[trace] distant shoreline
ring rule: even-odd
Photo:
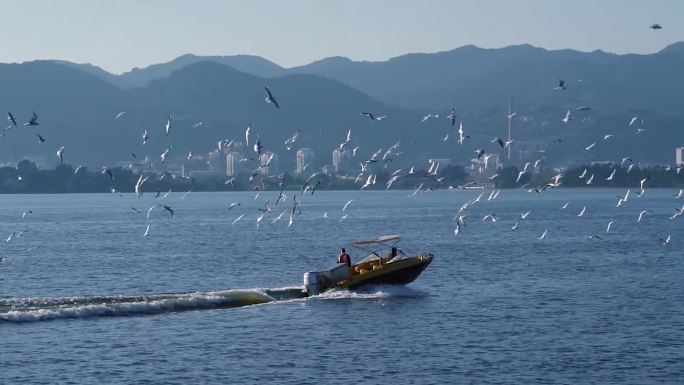
[[[9,195],[79,195],[88,194],[119,195],[108,192],[97,191],[94,192],[0,192],[0,195],[8,196]],[[504,191],[508,191],[519,190],[526,193],[535,194],[535,191],[529,192],[523,189],[512,187],[505,187],[501,188],[476,189],[440,188],[428,191],[429,193],[445,191],[450,192],[478,192],[499,190]],[[639,186],[607,186],[585,187],[572,186],[570,187],[563,187],[553,189],[566,191],[571,190],[585,191],[596,190],[623,190],[627,188],[638,190]],[[392,189],[369,189],[365,190],[353,189],[319,189],[315,194],[325,192],[341,192],[354,191],[362,193],[369,192],[385,192],[389,191],[406,192],[412,192],[416,189],[402,188],[394,188]],[[247,190],[174,190],[170,192],[174,194],[219,193],[257,193],[257,191]],[[677,191],[683,187],[651,187],[647,190],[665,191],[666,190]],[[297,193],[300,195],[312,195],[309,193],[303,193],[298,189],[286,189],[285,192],[290,193]],[[260,190],[259,193],[278,193],[280,189],[273,189],[271,190]],[[124,196],[135,195],[133,191],[121,192]],[[156,192],[146,192],[142,197],[156,195]],[[167,191],[163,191],[160,195],[164,195]],[[422,189],[420,193],[426,193]]]

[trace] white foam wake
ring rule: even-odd
[[[0,312],[0,321],[13,322],[28,322],[70,318],[105,317],[158,314],[163,313],[195,310],[213,308],[222,308],[244,306],[273,301],[273,299],[265,294],[257,291],[232,291],[204,292],[181,294],[168,294],[138,297],[80,297],[58,298],[21,298],[2,301],[3,308]]]
[[[422,291],[406,286],[384,285],[365,285],[367,286],[352,290],[331,290],[315,297],[315,298],[326,299],[378,299],[394,297],[418,297],[424,295]]]

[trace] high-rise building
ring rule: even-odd
[[[208,154],[208,170],[211,171],[220,171],[224,168],[223,161],[224,159],[221,153],[217,150],[213,151]]]
[[[675,158],[676,158],[675,162],[677,166],[684,166],[684,147],[680,147],[675,149]]]
[[[303,148],[298,150],[296,154],[296,174],[302,174],[307,170],[311,170],[313,165],[312,165],[314,158],[314,151],[309,148]]]
[[[351,155],[350,151],[338,149],[337,147],[332,154],[332,158],[333,167],[335,172],[339,172],[346,171],[350,169],[351,161]]]
[[[278,173],[278,155],[272,152],[266,152],[261,154],[259,158],[261,167],[259,172],[263,175],[270,175]]]
[[[226,175],[229,177],[235,177],[239,174],[240,170],[240,160],[242,159],[242,155],[238,152],[229,152],[226,158]]]

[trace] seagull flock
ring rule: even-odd
[[[272,225],[287,218],[287,227],[293,226],[302,211],[302,197],[314,195],[326,174],[317,171],[310,175],[300,189],[292,193],[289,189],[285,174],[273,176],[265,175],[260,171],[271,163],[272,158],[265,161],[261,158],[266,146],[251,124],[245,129],[244,138],[247,146],[253,145],[254,157],[245,159],[256,164],[249,178],[251,188],[255,193],[254,199],[258,200],[262,194],[271,193],[265,189],[265,178],[275,178],[279,187],[274,198],[267,200],[254,216],[256,230],[260,228],[269,215],[274,218],[266,220]],[[376,185],[377,177],[373,165],[380,165],[386,168],[393,159],[401,155],[401,141],[386,148],[380,148],[369,157],[359,161],[359,172],[355,180],[361,191]],[[466,131],[455,106],[445,113],[432,112],[424,115],[419,123],[446,118],[450,130],[442,140],[446,142],[452,133],[458,144],[457,149],[462,148],[467,140],[472,140]],[[524,183],[523,177],[541,168],[542,158],[534,162],[527,162],[517,176],[516,185],[532,193],[541,193],[561,186],[566,176],[560,171],[542,186],[531,186]],[[497,189],[483,191],[475,198],[467,201],[456,211],[454,236],[463,236],[467,234],[466,227],[469,209],[483,200],[494,202],[502,191]],[[474,151],[476,160],[481,165],[480,172],[490,168],[490,159],[499,153],[510,148],[514,141],[495,137],[488,142],[493,149],[481,148]],[[430,159],[423,181],[407,196],[411,198],[422,192],[433,191],[434,187],[425,188],[426,185],[443,185],[444,179],[438,172],[440,165],[439,161]],[[407,169],[399,168],[392,172],[385,186],[388,190],[399,180],[410,175],[417,177],[416,164]],[[169,204],[155,203],[146,210],[147,221],[155,212],[166,213],[169,221],[174,219],[175,211]],[[523,223],[534,219],[533,210],[528,210],[511,219],[511,231],[518,231]],[[351,148],[352,134],[351,128],[337,148],[341,151],[350,153],[352,158],[357,158],[358,147]],[[458,186],[444,186],[451,190],[472,188],[499,179],[499,173],[485,179]],[[154,175],[145,175],[141,172],[132,190],[139,199],[143,196],[145,183]],[[568,109],[560,121],[567,125],[573,118],[573,113],[585,113],[592,110],[592,106],[578,106],[574,110]],[[349,219],[350,209],[359,197],[340,204],[339,222],[343,222]],[[265,101],[277,110],[281,109],[280,101],[269,86],[265,85]],[[646,124],[638,115],[625,120],[627,127],[638,126],[637,135],[646,131]],[[301,127],[283,142],[288,150],[295,149],[300,135],[306,135]],[[615,135],[607,133],[599,136],[597,140],[584,146],[584,151],[591,151]],[[161,132],[168,138],[173,135],[174,117],[170,114],[163,125]],[[385,115],[379,115],[371,111],[361,111],[359,115],[375,123],[389,118]],[[567,82],[559,77],[556,87],[550,87],[550,92],[565,92],[569,86]],[[480,220],[494,224],[505,220],[491,211]],[[634,218],[635,224],[641,224],[651,214],[651,210],[640,210]],[[229,150],[235,141],[231,139],[217,139],[219,150]],[[251,217],[248,212],[237,212],[230,225],[235,225]],[[618,196],[616,207],[626,207],[631,192],[629,188],[624,195]],[[23,124],[27,127],[36,127],[40,125],[37,113],[33,112],[30,118]],[[640,181],[639,191],[635,193],[639,198],[644,197],[649,180],[646,178]],[[225,209],[230,213],[241,210],[242,203],[232,201]],[[7,119],[10,124],[5,130],[18,126],[17,120],[12,112],[8,110]],[[65,163],[66,147],[61,145],[55,153],[61,163]],[[591,185],[595,177],[585,169],[579,177]],[[684,214],[684,205],[675,209],[669,220],[675,220]],[[160,161],[164,164],[173,148],[170,144],[160,155]],[[24,235],[25,231],[17,232],[12,231],[4,241],[9,242]],[[629,162],[628,173],[635,164],[631,157],[624,157],[620,163],[620,167]],[[147,144],[153,135],[145,129],[142,135],[142,145]],[[549,227],[535,238],[542,241],[550,238]],[[153,236],[148,222],[141,233],[143,238]],[[618,220],[612,219],[606,224],[605,233],[610,233]],[[579,218],[589,215],[586,204],[576,213]],[[671,244],[671,235],[667,234],[658,240],[664,245]],[[110,168],[104,167],[102,171],[113,181],[115,177]],[[158,191],[154,199],[163,200],[170,194],[170,190],[163,195]],[[684,193],[681,188],[672,198],[681,201]],[[588,233],[587,238],[600,241],[603,236]],[[36,132],[39,144],[45,143],[47,138]],[[121,110],[113,119],[122,119],[127,112]],[[33,214],[33,210],[26,210],[21,215],[22,219]],[[143,210],[131,206],[132,213],[141,214]],[[612,180],[615,175],[614,168],[606,180]],[[567,202],[558,209],[566,210],[571,202]],[[513,118],[518,114],[514,112],[507,115],[508,120]],[[661,29],[661,25],[655,24],[649,28]],[[224,183],[232,184],[236,178],[231,178]],[[327,210],[322,218],[331,218]],[[187,198],[191,191],[187,191],[181,199]],[[75,171],[76,174],[84,166],[78,166]],[[680,173],[681,167],[671,170]],[[186,158],[193,159],[191,151]],[[137,154],[131,153],[132,158],[136,158]],[[113,193],[122,194],[112,188]]]

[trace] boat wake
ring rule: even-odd
[[[144,296],[110,296],[88,297],[34,298],[24,298],[0,299],[0,322],[28,322],[58,319],[98,317],[109,317],[139,315],[145,315],[205,309],[237,307],[264,303],[276,300],[264,292],[259,291],[225,290],[227,291],[202,292],[175,294],[163,294]]]
[[[207,309],[229,308],[277,302],[298,301],[306,298],[300,286],[268,289],[232,290],[170,294],[160,294],[140,296],[103,296],[57,297],[49,298],[35,297],[0,299],[0,323],[5,322],[21,323],[62,319],[100,317],[117,317],[150,315]],[[335,290],[309,298],[326,300],[337,299],[374,299],[390,297],[415,297],[423,293],[407,287],[369,286],[355,291]]]
[[[392,297],[400,297],[413,298],[425,295],[425,293],[421,291],[408,286],[394,285],[366,285],[366,286],[352,290],[343,289],[341,290],[333,289],[312,298],[323,299],[380,299]]]

